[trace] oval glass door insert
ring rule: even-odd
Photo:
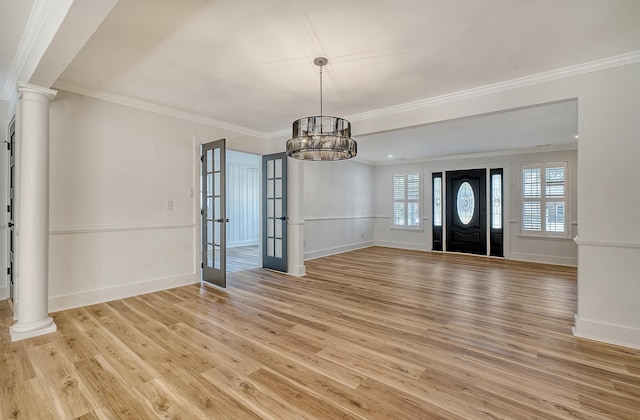
[[[460,186],[457,193],[457,213],[460,220],[465,226],[470,223],[473,217],[475,206],[475,201],[474,194],[473,190],[471,186],[468,182],[463,182]]]

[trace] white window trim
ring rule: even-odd
[[[398,230],[423,231],[423,216],[424,212],[423,205],[423,179],[421,170],[393,172],[391,182],[391,230]],[[405,207],[405,217],[408,217],[408,202],[416,202],[418,205],[418,225],[409,226],[405,225],[396,225],[394,222],[394,213],[395,203],[400,201],[395,199],[394,188],[394,180],[397,175],[405,176],[405,178],[409,175],[418,175],[419,189],[419,196],[417,200],[407,200],[405,190],[405,199],[403,200]]]
[[[519,194],[519,214],[520,232],[519,236],[535,238],[564,239],[569,238],[571,234],[570,209],[570,183],[569,166],[567,161],[555,162],[524,164],[520,165],[518,190]],[[549,198],[545,197],[545,180],[546,176],[541,175],[541,195],[540,199],[541,221],[541,231],[524,230],[522,216],[524,199],[522,190],[523,186],[522,174],[524,169],[539,169],[544,170],[554,167],[564,167],[565,173],[565,179],[564,204],[565,202],[564,232],[549,232],[545,231],[545,211],[547,202],[563,201],[557,198]]]

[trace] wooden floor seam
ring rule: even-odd
[[[58,332],[12,343],[7,330],[13,321],[7,300],[0,303],[0,419],[438,419],[640,419],[640,351],[572,336],[577,290],[575,268],[451,254],[372,247],[304,262],[307,276],[298,278],[258,268],[228,273],[226,289],[193,285],[52,313]],[[241,256],[231,264],[241,270]]]

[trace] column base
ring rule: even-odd
[[[18,322],[10,327],[10,334],[12,342],[18,341],[35,337],[46,334],[57,332],[57,327],[52,318],[48,317],[43,321],[31,323],[22,323]]]

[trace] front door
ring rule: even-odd
[[[225,138],[201,145],[201,175],[202,197],[201,211],[202,241],[202,281],[226,288],[226,223],[230,221],[226,217],[226,207],[225,198],[226,194],[225,165]]]
[[[447,239],[446,246],[447,251],[486,255],[487,251],[486,190],[486,169],[476,169],[474,170],[452,171],[446,172],[446,199],[447,203],[446,210]]]
[[[15,202],[14,198],[15,194],[16,170],[15,165],[15,120],[13,120],[10,125],[10,139],[8,144],[9,152],[9,162],[8,215],[8,228],[9,232],[8,237],[8,276],[9,298],[11,303],[13,303],[15,286],[14,284],[15,244],[14,220],[15,208]]]
[[[287,272],[287,203],[286,198],[287,182],[287,157],[285,152],[263,156],[262,166],[263,170],[263,219],[264,223],[263,264],[264,268]]]

